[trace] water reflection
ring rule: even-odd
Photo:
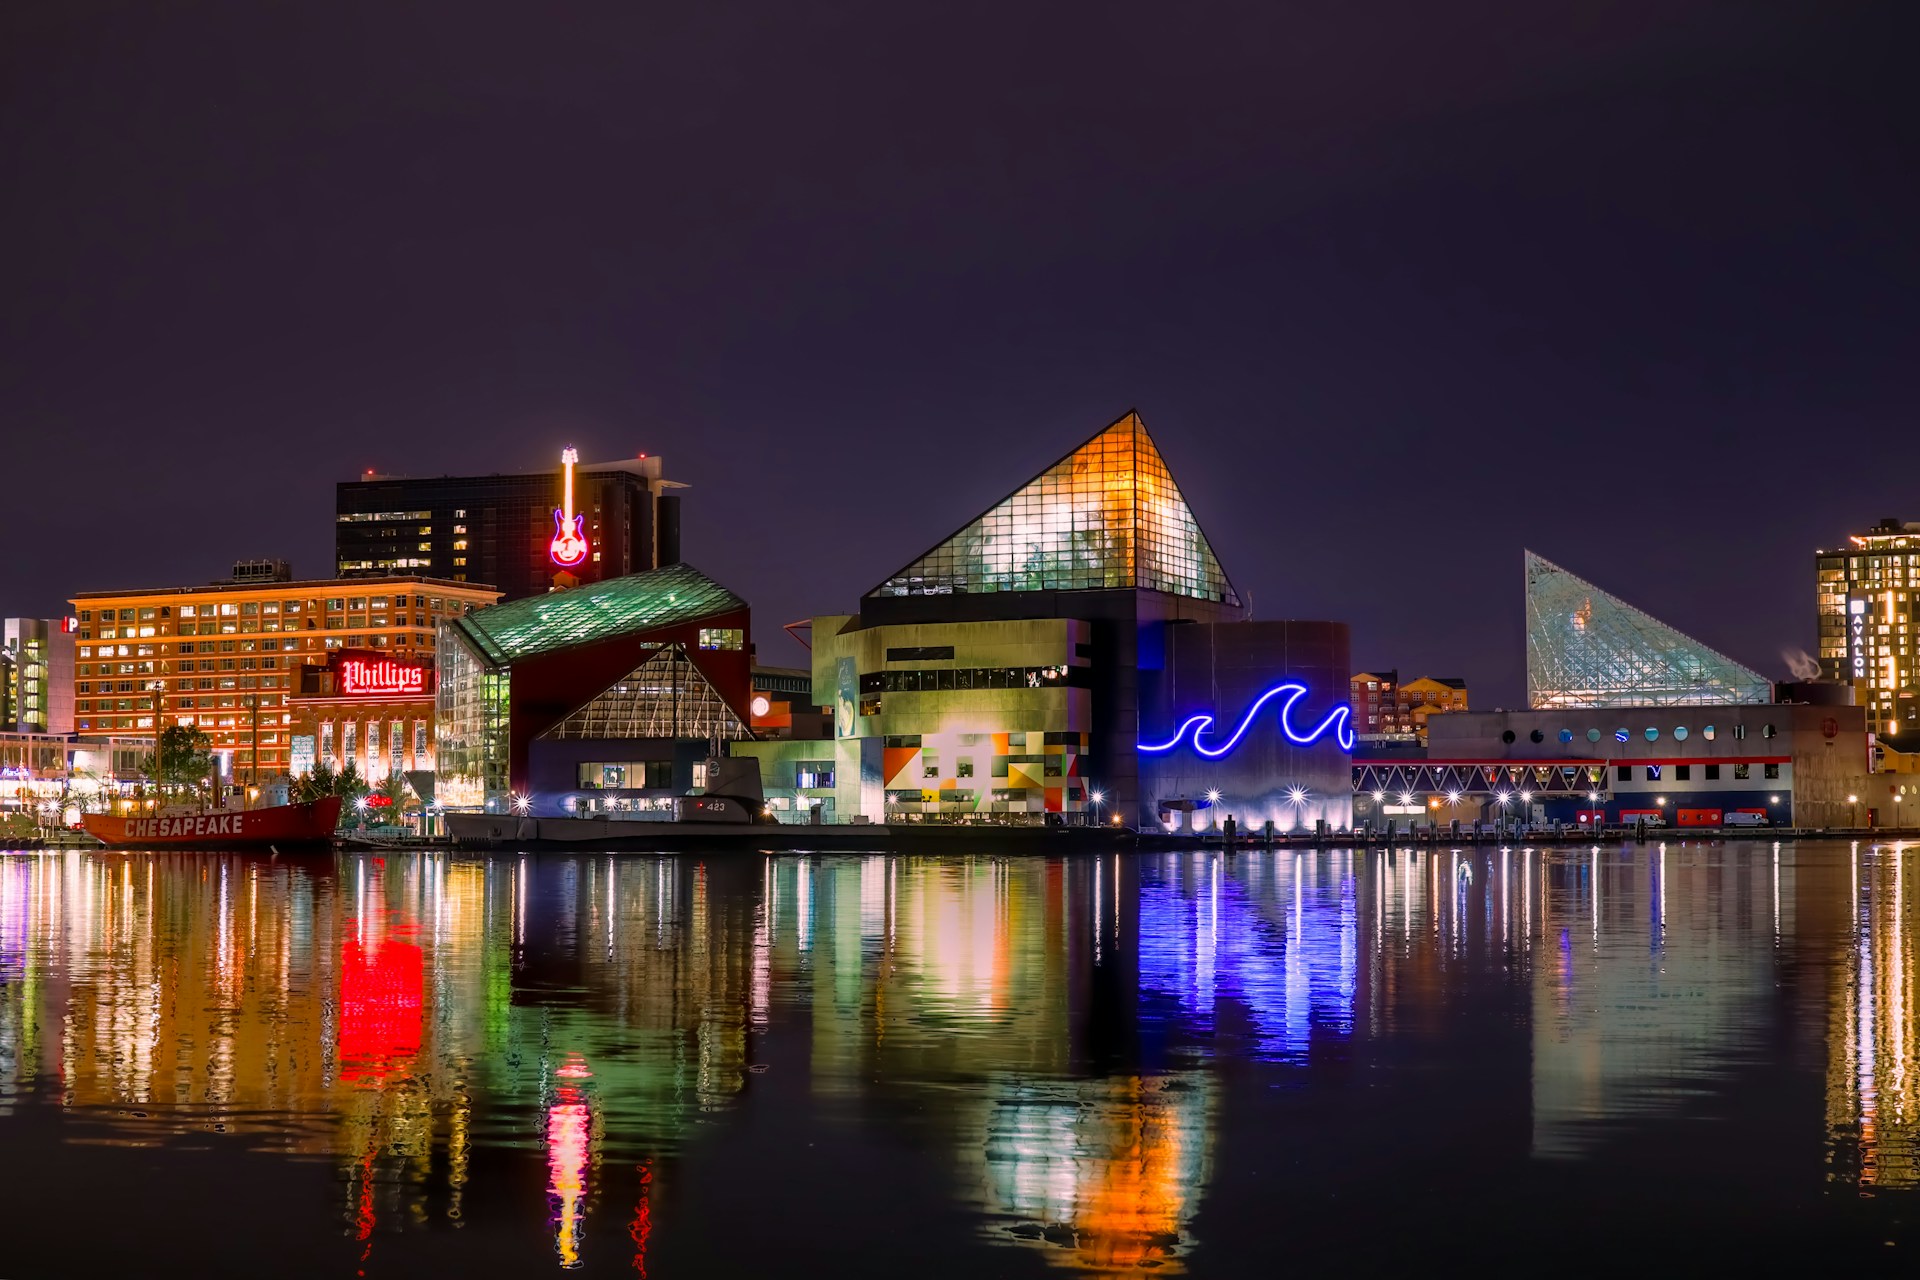
[[[1920,1098],[1916,1098],[1916,1035],[1913,1012],[1915,971],[1910,879],[1915,848],[1855,845],[1848,850],[1844,964],[1836,967],[1832,989],[1827,1119],[1832,1137],[1834,1177],[1870,1190],[1914,1187],[1920,1180]]]
[[[1208,1215],[1239,1199],[1221,1179],[1298,1136],[1245,1128],[1271,1087],[1337,1097],[1357,1079],[1374,1092],[1349,1118],[1353,1139],[1412,1153],[1428,1138],[1435,1081],[1527,1135],[1516,1158],[1543,1167],[1605,1160],[1617,1145],[1747,1090],[1758,1066],[1804,1061],[1825,1089],[1826,1160],[1806,1177],[1881,1194],[1920,1179],[1909,852],[1880,846],[1675,843],[1593,849],[1212,852],[1077,858],[848,856],[270,859],[239,856],[0,856],[0,1118],[55,1115],[78,1174],[93,1151],[190,1139],[331,1167],[338,1201],[285,1207],[290,1238],[334,1239],[357,1270],[380,1263],[382,1239],[438,1228],[530,1242],[557,1268],[647,1273],[664,1241],[699,1255],[713,1226],[685,1207],[708,1163],[796,1142],[897,1142],[972,1225],[951,1255],[961,1275],[996,1265],[966,1251],[1100,1274],[1208,1272]],[[857,1220],[862,1211],[828,1184],[790,1189],[808,1213]]]

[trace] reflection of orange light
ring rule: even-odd
[[[1112,1158],[1097,1162],[1097,1181],[1082,1190],[1081,1211],[1075,1219],[1081,1263],[1100,1268],[1164,1267],[1170,1260],[1169,1242],[1179,1238],[1185,1189],[1181,1176],[1175,1118],[1164,1104],[1144,1100],[1141,1080],[1133,1079],[1124,1086],[1133,1096],[1121,1109],[1119,1132],[1113,1136]]]
[[[1021,1109],[990,1137],[988,1158],[1005,1208],[1034,1226],[1071,1228],[1073,1250],[1047,1250],[1051,1264],[1103,1274],[1138,1274],[1145,1268],[1167,1277],[1184,1271],[1183,1227],[1205,1182],[1209,1123],[1205,1099],[1187,1091],[1169,1092],[1152,1081],[1133,1076],[1082,1089],[1075,1100]]]
[[[584,1092],[575,1084],[562,1084],[556,1091],[556,1101],[548,1110],[547,1141],[550,1173],[549,1196],[553,1203],[557,1250],[565,1268],[580,1265],[580,1229],[590,1142],[590,1116]],[[555,1074],[563,1080],[582,1080],[592,1075],[578,1055],[571,1056]]]

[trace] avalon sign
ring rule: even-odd
[[[1866,635],[1865,631],[1867,600],[1849,599],[1849,649],[1851,660],[1852,678],[1857,680],[1866,678]]]

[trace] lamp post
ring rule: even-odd
[[[1851,820],[1851,824],[1856,830],[1859,826],[1858,799],[1857,794],[1849,794],[1848,799],[1852,814]]]
[[[1088,794],[1094,807],[1095,825],[1100,825],[1100,808],[1105,798],[1103,791],[1095,789]]]

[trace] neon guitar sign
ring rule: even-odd
[[[563,506],[554,510],[556,530],[549,546],[550,559],[561,568],[570,568],[581,564],[587,557],[589,546],[583,531],[584,516],[574,512],[573,485],[573,469],[578,460],[577,451],[569,445],[562,453],[564,484]]]

